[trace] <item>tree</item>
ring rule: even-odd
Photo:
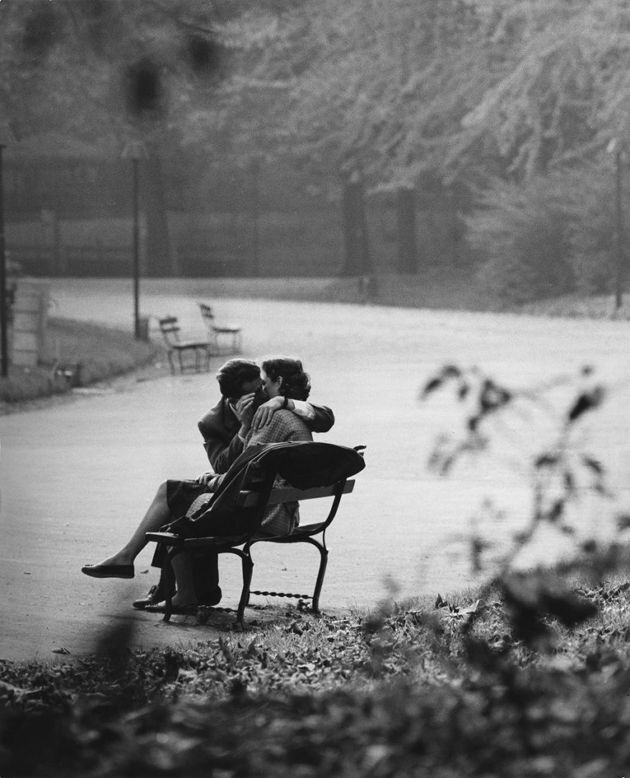
[[[630,80],[627,74],[630,61],[630,10],[622,0],[577,0],[573,2],[522,0],[514,3],[488,1],[475,3],[495,16],[492,41],[495,46],[502,41],[514,47],[515,54],[500,69],[492,80],[475,109],[463,118],[464,130],[458,152],[463,158],[483,139],[492,144],[505,164],[505,172],[519,179],[528,178],[556,167],[590,159],[603,151],[611,136],[628,134],[627,111],[630,95]]]

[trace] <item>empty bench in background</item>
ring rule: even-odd
[[[319,613],[319,601],[327,566],[326,531],[337,514],[342,496],[353,491],[355,482],[349,478],[364,469],[363,446],[352,448],[321,442],[291,442],[271,444],[249,453],[249,460],[239,465],[238,460],[228,472],[219,491],[210,498],[209,507],[201,514],[181,519],[169,526],[172,531],[147,533],[147,539],[168,548],[167,560],[162,570],[164,591],[174,591],[174,575],[171,560],[178,553],[207,551],[219,554],[230,553],[240,557],[242,565],[242,588],[236,613],[237,623],[242,624],[245,609],[252,594],[310,600],[312,612]],[[254,563],[251,549],[258,543],[294,544],[307,543],[318,549],[320,557],[313,594],[251,590]],[[261,525],[268,508],[282,503],[332,498],[327,512],[320,521],[298,526],[290,535],[268,536],[261,534]],[[197,536],[203,529],[203,518],[230,510],[240,525],[247,524],[247,530],[231,537]],[[172,611],[171,598],[167,596],[164,620],[169,621]],[[277,477],[290,485],[274,486]]]
[[[205,370],[209,370],[213,344],[206,340],[197,339],[193,340],[182,340],[180,335],[181,329],[177,317],[167,316],[158,319],[160,330],[165,342],[171,373],[175,373],[175,357],[177,357],[180,373],[191,367],[198,373],[204,364]]]
[[[202,318],[207,329],[209,339],[213,345],[214,349],[213,353],[220,355],[229,355],[241,353],[242,343],[241,326],[236,324],[218,324],[215,317],[212,307],[206,303],[200,302],[199,306]]]

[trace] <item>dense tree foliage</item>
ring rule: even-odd
[[[626,134],[630,11],[624,0],[571,0],[444,0],[438,4],[427,0],[388,0],[378,3],[353,0],[340,6],[332,0],[316,0],[273,17],[253,11],[238,19],[241,41],[248,40],[250,56],[242,60],[257,84],[263,83],[291,108],[284,118],[283,139],[310,161],[329,168],[359,167],[373,186],[414,182],[426,172],[437,172],[441,178],[468,177],[489,171],[521,180],[559,166],[593,158],[605,148],[612,136]]]
[[[93,138],[108,132],[121,135],[139,121],[176,133],[177,140],[218,143],[247,155],[291,152],[327,172],[359,167],[373,186],[414,182],[429,170],[450,178],[482,171],[527,178],[551,168],[593,157],[615,136],[625,134],[630,82],[630,11],[625,0],[413,0],[350,0],[342,5],[331,0],[222,3],[205,0],[126,0],[4,0],[0,7],[0,99],[6,112],[29,133],[53,127]]]

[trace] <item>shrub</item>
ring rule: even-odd
[[[525,302],[537,298],[556,295],[570,290],[573,285],[568,227],[568,216],[545,178],[539,178],[523,186],[498,180],[482,195],[481,208],[466,219],[471,246],[485,259],[478,272],[478,278],[482,286],[504,304]]]
[[[617,238],[616,209],[613,172],[605,165],[585,167],[581,176],[576,174],[568,178],[566,187],[572,213],[570,227],[571,261],[574,272],[577,290],[585,294],[604,293],[612,291],[616,274],[617,250],[616,242]],[[629,211],[627,199],[623,211]]]
[[[586,294],[607,292],[611,290],[615,276],[616,258],[616,211],[613,174],[609,162],[603,161],[540,176],[522,185],[495,180],[481,197],[481,207],[467,219],[471,245],[485,258],[478,275],[481,284],[504,303],[520,303],[577,290]],[[627,213],[630,201],[626,196],[623,207]]]

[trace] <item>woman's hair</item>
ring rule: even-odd
[[[304,400],[308,398],[311,388],[309,375],[304,371],[300,360],[286,357],[278,357],[276,358],[267,359],[262,362],[262,369],[265,373],[272,381],[276,381],[280,376],[283,380],[280,390],[281,394],[289,399]]]
[[[242,387],[244,383],[254,381],[260,377],[260,367],[254,362],[249,360],[239,359],[231,359],[219,368],[216,378],[219,384],[221,395],[228,398],[237,398],[241,396],[242,392]]]

